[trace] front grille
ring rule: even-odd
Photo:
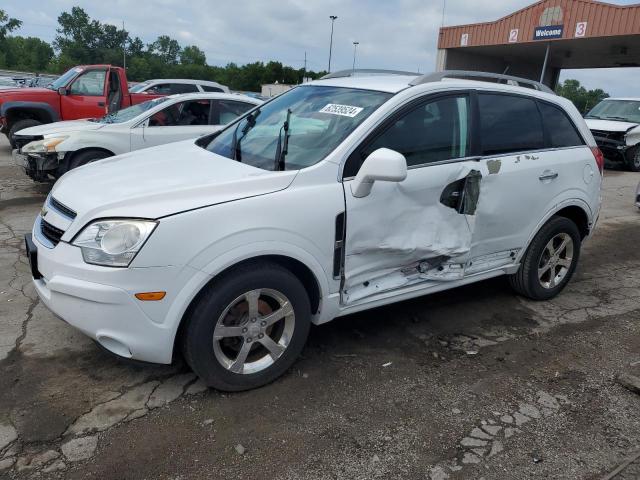
[[[65,205],[61,203],[51,196],[49,202],[52,208],[56,210],[60,213],[73,220],[76,217],[77,213]]]
[[[34,141],[41,140],[44,138],[42,135],[33,135],[29,136],[25,135],[14,135],[14,142],[16,146],[16,148],[21,149],[27,144]]]
[[[612,132],[597,130],[592,130],[592,134],[596,137],[617,141],[622,141],[624,140],[625,132]]]
[[[41,219],[41,232],[45,238],[47,238],[55,247],[59,243],[61,238],[64,233],[64,231],[54,226],[47,222],[43,219]]]

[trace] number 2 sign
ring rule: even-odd
[[[576,24],[575,37],[585,37],[587,28],[587,22],[579,22]]]
[[[510,29],[509,39],[509,43],[516,43],[518,40],[519,29],[512,29],[511,31]]]

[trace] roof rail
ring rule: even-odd
[[[440,81],[445,78],[451,78],[468,79],[484,81],[495,81],[495,83],[502,83],[531,88],[543,92],[555,94],[555,92],[547,86],[539,82],[524,78],[501,74],[477,71],[448,70],[448,71],[437,72],[423,75],[409,83],[413,86],[421,84]]]
[[[327,79],[348,77],[357,76],[365,76],[388,75],[420,76],[419,73],[404,71],[391,70],[377,69],[349,69],[330,73],[320,78],[323,79]]]

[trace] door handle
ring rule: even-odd
[[[548,171],[544,171],[542,175],[539,176],[539,180],[542,181],[548,180],[552,180],[558,177],[559,174],[556,172]]]
[[[98,102],[98,103],[97,105],[101,107],[104,107],[105,106],[105,102]]]

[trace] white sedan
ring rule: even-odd
[[[199,93],[161,97],[129,107],[101,118],[60,122],[32,127],[19,131],[15,137],[20,148],[14,151],[15,162],[24,167],[27,174],[36,181],[46,181],[49,177],[58,178],[68,171],[96,160],[145,148],[197,137],[213,133],[263,102],[244,95],[218,93]]]

